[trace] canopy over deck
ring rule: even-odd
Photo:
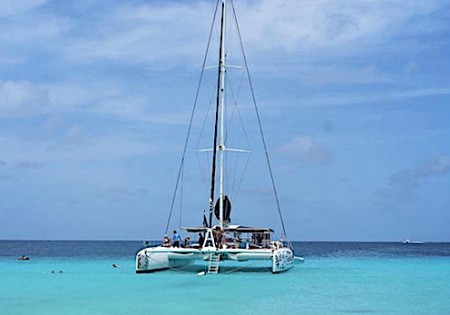
[[[270,228],[254,227],[249,227],[237,225],[230,225],[222,229],[226,232],[248,233],[272,233],[275,231],[274,230]],[[185,230],[188,232],[205,232],[210,228],[206,227],[182,227],[181,229]],[[220,226],[215,226],[211,228],[214,230]]]

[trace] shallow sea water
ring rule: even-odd
[[[295,254],[305,256],[305,263],[297,263],[295,268],[285,273],[275,275],[255,269],[248,272],[233,272],[225,274],[198,276],[195,272],[171,271],[137,275],[134,271],[134,254],[140,247],[140,242],[34,242],[0,241],[0,315],[23,314],[207,314],[230,312],[234,314],[434,314],[445,315],[450,314],[450,244],[433,244],[411,245],[388,243],[294,243]],[[30,261],[18,261],[17,257],[23,254],[30,255]],[[118,264],[120,268],[112,268],[113,263]]]

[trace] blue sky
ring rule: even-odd
[[[0,0],[0,198],[0,239],[125,239],[136,240],[160,238],[164,230],[214,8],[214,1],[86,1]],[[293,240],[316,240],[399,241],[407,238],[428,241],[450,241],[450,123],[450,62],[450,4],[446,1],[264,1],[236,1],[236,7],[257,100],[261,113],[288,235]],[[246,225],[269,225],[280,228],[259,143],[255,140],[248,170],[237,200],[233,202],[232,219]],[[182,221],[187,224],[201,224],[202,209],[207,207],[208,195],[202,182],[195,174],[199,167],[196,163],[185,176]],[[244,120],[251,117],[248,97],[243,96],[241,111]],[[251,123],[247,130],[251,140],[258,135]],[[194,125],[199,130],[207,103]],[[178,226],[180,213],[174,212],[173,227]],[[237,46],[229,45],[230,59]],[[205,144],[212,142],[208,133]]]

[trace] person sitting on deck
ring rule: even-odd
[[[190,246],[190,238],[188,235],[184,240],[184,247],[187,248]]]
[[[180,247],[181,238],[180,237],[176,230],[174,230],[173,233],[173,240],[172,238],[173,242],[173,247]]]
[[[168,235],[164,235],[162,246],[165,247],[170,247],[170,237],[169,239]]]
[[[234,239],[234,246],[235,248],[239,248],[242,240],[241,239],[239,234],[237,233],[236,232]]]

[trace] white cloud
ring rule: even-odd
[[[413,27],[406,29],[405,25],[413,24],[416,20],[439,9],[444,4],[438,1],[419,2],[415,1],[358,1],[354,2],[325,0],[319,1],[273,1],[268,0],[259,2],[247,1],[240,5],[239,15],[248,45],[272,50],[281,48],[293,52],[300,50],[316,50],[333,49],[333,55],[343,53],[355,52],[361,49],[374,49],[374,42],[382,43],[388,41],[402,33],[406,34],[414,32],[429,32],[431,28],[424,29]],[[342,51],[334,50],[338,46]],[[367,46],[370,41],[372,45]]]
[[[431,88],[427,88],[415,89],[400,91],[392,93],[391,97],[394,98],[409,98],[420,97],[433,96],[446,95],[450,95],[450,88],[448,87],[442,87],[444,88],[437,87],[433,87]]]
[[[50,102],[46,109],[50,113],[69,113],[96,114],[102,116],[111,115],[122,119],[146,122],[168,124],[186,124],[189,116],[188,112],[189,108],[185,108],[186,112],[184,116],[179,109],[170,109],[166,112],[160,108],[156,108],[154,102],[151,98],[152,94],[146,91],[137,91],[132,93],[118,80],[107,79],[97,80],[86,79],[88,80],[68,81],[61,83],[52,83],[43,85],[49,93]]]
[[[137,135],[131,131],[124,131],[116,132],[112,131],[106,135],[100,135],[75,124],[59,131],[61,135],[60,139],[54,139],[54,135],[50,139],[39,137],[33,137],[31,140],[26,137],[14,135],[10,135],[6,136],[0,135],[0,146],[2,149],[2,157],[6,161],[39,161],[50,165],[54,162],[59,161],[66,163],[70,161],[86,161],[112,159],[123,157],[147,154],[160,150],[163,144],[158,140]]]
[[[296,58],[301,51],[302,58],[317,59],[317,55],[332,54],[333,56],[358,54],[361,50],[368,51],[390,47],[399,50],[399,42],[408,38],[413,34],[418,35],[445,27],[433,18],[427,19],[427,27],[416,26],[431,13],[437,11],[444,5],[438,1],[372,1],[356,2],[324,0],[320,1],[294,1],[290,0],[276,1],[266,0],[258,2],[250,1],[238,2],[236,11],[240,22],[245,46],[254,53],[276,51],[278,58],[282,58],[286,54]],[[182,63],[199,62],[205,46],[206,38],[213,12],[213,4],[203,1],[196,2],[152,3],[141,5],[130,5],[122,4],[109,15],[103,17],[96,26],[94,31],[83,37],[74,37],[69,41],[65,51],[70,58],[85,61],[94,61],[98,59],[109,59],[129,63],[144,63],[148,66],[169,67]],[[264,65],[271,61],[264,56]]]
[[[76,80],[69,80],[62,82],[57,82],[45,84],[46,89],[49,91],[50,103],[50,110],[57,112],[68,112],[76,110],[92,110],[92,106],[96,103],[106,99],[114,98],[123,95],[125,91],[117,80],[106,79],[96,80],[80,78]]]
[[[39,7],[49,2],[49,0],[22,0],[18,1],[8,0],[0,0],[0,16],[6,17],[11,16],[25,12]]]
[[[348,105],[367,103],[383,102],[384,103],[401,99],[416,98],[420,97],[450,95],[450,88],[446,87],[431,87],[429,88],[397,89],[389,90],[385,89],[382,91],[374,91],[360,93],[360,92],[347,91],[344,93],[335,94],[335,93],[324,96],[320,95],[316,96],[315,95],[296,100],[296,105],[299,104],[306,107],[329,106]]]
[[[214,6],[214,2],[204,1],[178,2],[162,2],[139,4],[99,2],[98,6],[77,16],[51,11],[52,5],[42,6],[48,1],[39,0],[31,1],[0,1],[0,8],[10,20],[0,24],[3,30],[0,34],[0,41],[4,44],[23,44],[20,55],[7,54],[0,59],[12,62],[25,61],[22,55],[39,48],[56,53],[57,57],[69,58],[66,62],[86,62],[111,61],[129,64],[139,64],[154,69],[167,69],[182,64],[188,66],[201,63]],[[259,2],[251,1],[238,1],[236,5],[245,45],[251,52],[252,62],[257,64],[256,70],[270,71],[274,69],[280,73],[298,73],[299,64],[312,64],[317,69],[330,67],[325,65],[316,62],[335,62],[339,56],[351,56],[359,54],[363,51],[388,50],[404,51],[411,38],[445,28],[443,22],[433,14],[447,4],[440,1],[358,1],[354,2],[325,0],[318,1],[294,0],[273,1],[264,0]],[[378,76],[378,69],[363,65],[360,78]],[[279,72],[280,60],[285,63],[287,57],[290,61]],[[97,14],[97,10],[106,9],[107,14]],[[334,56],[331,61],[323,56]],[[292,63],[298,59],[305,62]],[[213,38],[218,38],[216,29]],[[236,45],[229,47],[238,50]]]
[[[389,186],[381,189],[376,192],[378,194],[385,198],[403,201],[404,202],[411,202],[417,199],[417,190],[425,179],[440,176],[444,176],[450,174],[450,156],[439,154],[433,154],[426,160],[414,167],[402,170],[394,174],[389,177]]]
[[[340,85],[351,85],[358,84],[379,83],[388,81],[391,79],[375,66],[349,67],[338,65],[327,66],[325,65],[315,70],[311,69],[306,70],[312,74],[301,80],[303,85],[319,86],[327,84]]]
[[[205,47],[214,4],[206,1],[133,4],[121,3],[111,6],[106,2],[100,2],[100,7],[108,5],[108,14],[103,14],[72,16],[51,10],[52,5],[44,6],[47,2],[36,0],[12,4],[15,14],[6,13],[9,23],[0,23],[4,31],[0,35],[0,41],[6,44],[13,44],[15,54],[0,54],[0,63],[9,66],[16,63],[26,63],[29,53],[43,48],[52,53],[59,66],[68,67],[69,78],[41,85],[42,90],[49,90],[50,103],[48,109],[51,113],[76,110],[116,115],[129,119],[180,123],[179,114],[160,112],[148,113],[149,96],[129,94],[120,78],[114,81],[101,75],[93,80],[86,80],[85,74],[77,78],[72,72],[78,63],[114,62],[114,64],[143,65],[151,69],[168,69],[181,64],[189,66],[199,64]],[[393,80],[392,75],[387,75],[375,64],[347,65],[332,61],[332,67],[327,54],[339,59],[341,55],[354,55],[379,48],[385,50],[389,47],[399,50],[407,49],[404,44],[400,45],[402,39],[439,29],[442,25],[427,16],[442,6],[440,1],[417,2],[413,1],[376,1],[354,2],[325,0],[319,1],[265,1],[260,2],[248,1],[236,2],[237,10],[245,45],[252,53],[251,61],[256,65],[255,70],[273,71],[278,76],[301,77],[303,85],[386,83]],[[378,100],[387,95],[352,95],[347,90],[346,95],[334,95],[326,97],[316,97],[300,102],[305,105],[340,104]],[[445,89],[432,88],[419,91],[400,91],[387,96],[393,98],[447,93]],[[8,11],[12,2],[0,2],[0,7]],[[427,21],[426,27],[417,27],[423,24],[423,18]],[[305,62],[293,62],[301,57]]]
[[[331,151],[327,148],[319,144],[310,136],[306,136],[298,135],[288,142],[278,147],[276,151],[286,156],[291,159],[295,160],[301,164],[308,165],[321,165],[330,163],[333,159],[333,155]]]
[[[54,51],[64,47],[64,43],[58,42],[72,27],[72,22],[67,18],[50,14],[35,14],[28,12],[22,15],[13,15],[8,17],[10,21],[6,22],[0,22],[0,26],[2,27],[2,31],[0,34],[0,40],[4,46],[7,44],[6,49],[12,46],[18,45],[31,46],[33,52],[38,48],[50,51]],[[11,58],[18,57],[13,55]]]
[[[13,117],[30,116],[41,113],[48,104],[49,102],[49,98],[48,91],[36,85],[26,81],[8,81],[0,84],[0,117]]]
[[[204,47],[211,16],[211,6],[203,2],[191,3],[187,4],[178,2],[173,4],[161,4],[163,3],[129,6],[123,5],[116,7],[112,15],[104,16],[95,31],[84,37],[76,37],[69,41],[65,51],[69,58],[81,61],[93,61],[99,59],[106,59],[133,64],[145,62],[146,66],[167,68],[186,63],[186,57],[201,56]]]

